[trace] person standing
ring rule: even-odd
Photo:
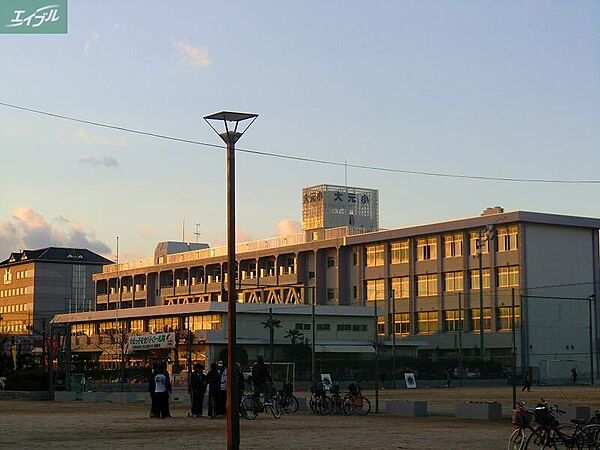
[[[149,390],[151,401],[150,418],[158,418],[160,414],[160,411],[157,404],[156,395],[155,391],[156,389],[155,377],[158,372],[158,365],[154,364],[153,366],[149,384]]]
[[[218,367],[220,363],[220,375],[221,373],[220,382],[220,387],[218,407],[218,415],[226,416],[227,381],[227,369],[222,362],[218,362]]]
[[[191,413],[193,417],[201,417],[203,414],[203,404],[208,382],[207,376],[204,373],[204,366],[200,364],[195,364],[193,372],[191,376],[191,386],[192,404]]]
[[[166,365],[164,363],[160,365],[157,373],[154,378],[154,384],[155,398],[158,415],[157,417],[164,418],[171,417],[169,406],[169,394],[172,390],[169,374],[166,369]]]
[[[528,370],[527,370],[524,375],[523,381],[524,383],[522,390],[522,392],[526,390],[529,392],[530,392],[532,381],[532,375],[530,371]]]
[[[209,394],[208,403],[208,415],[211,419],[217,417],[217,406],[220,393],[220,380],[221,376],[218,370],[217,364],[213,362],[211,365],[211,370],[207,373],[207,378]]]

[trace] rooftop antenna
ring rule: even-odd
[[[200,228],[201,224],[199,223],[195,223],[195,232],[193,233],[195,236],[195,242],[198,243],[201,235]]]

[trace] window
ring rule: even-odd
[[[462,234],[455,234],[451,235],[444,235],[444,254],[445,258],[458,257],[463,255],[463,238]]]
[[[475,269],[470,271],[470,286],[471,290],[479,290],[479,270]],[[490,268],[485,268],[487,269],[482,269],[483,281],[483,289],[490,289]]]
[[[391,264],[405,263],[409,261],[409,240],[402,240],[404,241],[396,242],[391,244]]]
[[[472,308],[471,311],[471,330],[474,332],[480,332],[480,312],[479,308]],[[491,331],[491,308],[484,308],[483,311],[484,327],[484,331]]]
[[[363,324],[355,324],[352,326],[352,330],[356,332],[366,332],[367,330],[367,325]]]
[[[417,240],[417,260],[421,261],[426,260],[431,260],[437,258],[437,238],[422,238]]]
[[[379,316],[377,319],[377,334],[380,335],[385,335],[385,317],[383,317]]]
[[[367,301],[381,300],[385,299],[385,285],[383,279],[379,279],[375,280],[367,280],[366,283]]]
[[[330,301],[335,299],[336,290],[332,288],[328,288],[327,291],[327,300],[329,300]]]
[[[309,271],[308,274],[309,278],[315,278],[315,272],[313,271]]]
[[[409,294],[410,278],[408,277],[400,277],[396,278],[391,278],[391,293],[390,297],[397,299],[405,299],[409,298]]]
[[[459,325],[461,325],[460,329],[464,332],[465,326],[464,317],[465,315],[464,310],[461,310],[460,319],[459,316],[459,310],[445,310],[444,313],[444,327],[446,331],[459,331]]]
[[[477,254],[477,249],[479,238],[479,232],[470,232],[470,242],[469,246],[471,255],[476,256]],[[489,241],[483,236],[482,242],[481,253],[486,255],[489,251]]]
[[[309,323],[296,323],[295,325],[295,329],[300,330],[311,330],[311,324]]]
[[[358,288],[355,284],[353,287],[353,298],[356,299],[358,298]]]
[[[500,331],[512,330],[512,307],[499,307],[497,309],[498,327]],[[520,307],[515,305],[515,325],[517,329],[519,328],[520,318]]]
[[[506,267],[498,267],[498,287],[514,287],[519,286],[519,266],[510,266]]]
[[[374,245],[366,247],[366,266],[369,267],[382,266],[384,263],[384,245]]]
[[[438,294],[437,281],[437,274],[429,274],[425,275],[417,275],[417,296],[421,297],[428,296],[434,296]]]
[[[396,334],[407,335],[410,333],[410,313],[399,313],[395,315],[395,320],[394,329]]]
[[[355,250],[355,252],[353,252],[353,265],[358,265],[358,254]]]
[[[8,284],[12,283],[12,273],[10,268],[6,268],[4,272],[4,279],[3,277],[4,284]]]
[[[148,331],[151,333],[156,333],[169,332],[174,331],[179,328],[179,317],[166,317],[164,318],[154,318],[148,320]]]
[[[337,331],[351,331],[352,329],[352,325],[350,324],[337,324]]]
[[[331,327],[330,328],[330,324],[326,323],[320,323],[316,325],[317,332],[318,331],[329,331]]]
[[[427,311],[423,312],[417,312],[418,330],[418,334],[430,334],[437,333],[438,329],[438,311]]]
[[[100,322],[99,327],[99,331],[101,335],[105,335],[117,333],[120,328],[120,326],[123,324],[116,321],[108,321],[104,322]]]
[[[137,319],[139,320],[131,320],[130,322],[130,326],[129,328],[132,333],[140,333],[144,332],[144,322],[145,321]]]
[[[457,271],[455,272],[448,272],[444,274],[444,290],[447,292],[459,292],[463,290],[463,271]]]
[[[518,250],[518,226],[514,225],[515,226],[501,227],[497,229],[498,249],[499,252],[505,251]]]
[[[207,314],[203,315],[198,315],[189,317],[189,328],[191,331],[208,330],[216,330],[221,328],[221,316],[218,314]],[[184,323],[187,328],[187,318]]]
[[[334,257],[328,256],[327,259],[327,268],[331,268],[335,267],[335,259]]]

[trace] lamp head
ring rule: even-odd
[[[227,111],[222,111],[205,116],[204,119],[228,146],[233,145],[237,142],[258,116],[258,114],[250,113]]]

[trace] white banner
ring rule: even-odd
[[[175,332],[163,333],[151,334],[135,335],[129,336],[128,345],[129,353],[136,351],[155,349],[174,348],[176,344],[175,337]]]

